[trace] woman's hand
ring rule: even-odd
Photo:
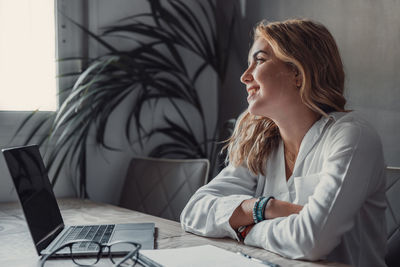
[[[256,198],[252,198],[252,199],[245,200],[236,208],[232,214],[231,219],[230,217],[229,222],[232,228],[236,231],[241,226],[245,226],[254,224],[253,215],[252,215],[254,204],[257,200]]]

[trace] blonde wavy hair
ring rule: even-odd
[[[302,78],[302,84],[299,90],[300,97],[305,105],[318,114],[325,116],[334,111],[344,111],[346,101],[343,95],[345,75],[341,58],[335,40],[326,27],[316,22],[305,19],[293,19],[285,21],[268,23],[264,20],[255,26],[254,33],[254,41],[263,37],[270,45],[277,58],[296,68]],[[228,139],[225,147],[228,151],[227,156],[227,161],[235,166],[245,164],[253,174],[265,174],[267,157],[278,147],[281,139],[278,127],[270,118],[252,115],[247,109],[238,119],[232,136]]]

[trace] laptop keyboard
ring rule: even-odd
[[[88,225],[86,226],[72,226],[71,229],[62,242],[62,244],[75,240],[82,239],[96,241],[102,244],[106,243],[110,240],[111,236],[112,233],[115,227],[115,225]]]

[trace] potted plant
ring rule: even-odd
[[[162,135],[167,138],[152,149],[147,155],[155,157],[196,158],[209,158],[212,169],[217,161],[218,122],[210,137],[207,130],[206,116],[196,86],[197,80],[207,67],[211,67],[220,84],[223,80],[228,60],[227,55],[231,41],[228,37],[224,42],[217,41],[216,20],[218,16],[214,1],[195,1],[197,12],[183,0],[148,0],[151,12],[138,14],[121,20],[120,24],[107,27],[102,35],[97,35],[77,23],[73,23],[101,45],[107,49],[107,54],[88,60],[88,67],[79,73],[64,74],[64,76],[77,76],[76,81],[71,88],[67,89],[68,95],[58,111],[36,123],[25,143],[29,143],[36,132],[44,127],[48,127],[48,134],[38,141],[39,146],[51,143],[46,152],[47,166],[54,169],[53,186],[56,182],[62,166],[67,162],[75,172],[79,197],[87,197],[86,186],[86,170],[87,146],[91,131],[95,130],[96,144],[105,149],[117,149],[108,145],[105,140],[105,133],[111,114],[127,96],[135,95],[130,111],[124,123],[125,138],[133,145],[136,141],[143,147],[153,136]],[[150,103],[154,106],[167,103],[179,117],[179,121],[164,115],[160,124],[148,129],[144,126],[142,116],[144,105]],[[109,37],[119,35],[132,40],[132,50],[121,50],[107,42]],[[187,61],[182,53],[189,53],[201,63],[189,70]],[[195,122],[189,120],[183,108],[189,106],[200,120]],[[35,116],[35,111],[20,126],[17,133]],[[200,123],[201,132],[200,139],[193,128]],[[232,16],[228,30],[231,37],[234,21]]]

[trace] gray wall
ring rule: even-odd
[[[288,0],[276,0],[254,1],[246,1],[246,20],[242,23],[241,38],[245,47],[249,41],[248,32],[256,22],[265,19],[272,21],[301,17],[314,19],[324,24],[331,32],[337,41],[345,67],[346,76],[345,93],[348,101],[347,108],[358,112],[375,126],[382,139],[387,165],[400,166],[400,71],[400,0],[394,0]],[[226,118],[238,115],[246,104],[245,88],[239,83],[239,76],[246,66],[246,58],[233,62],[230,75],[232,80],[224,88],[227,96],[220,106]],[[237,104],[232,106],[232,101]]]

